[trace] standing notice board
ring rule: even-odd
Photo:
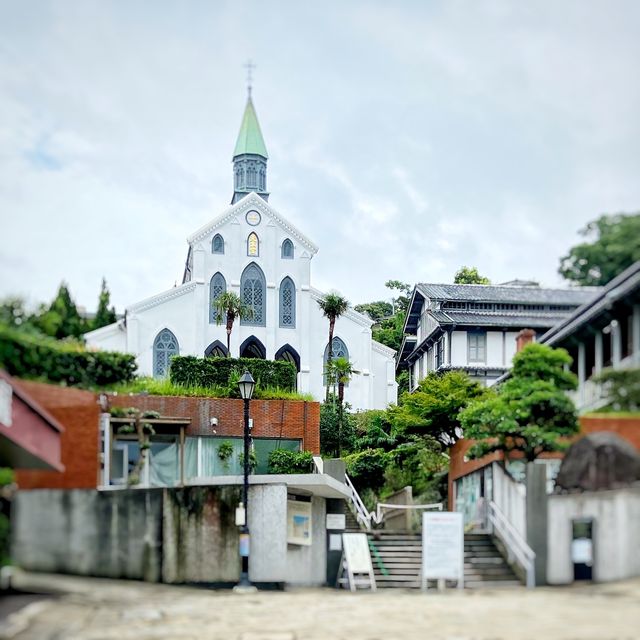
[[[422,542],[423,549],[422,562],[422,586],[424,590],[427,585],[427,580],[456,580],[458,588],[464,588],[464,537],[463,514],[454,512],[444,512],[430,513],[424,512],[423,517]]]

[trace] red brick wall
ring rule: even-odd
[[[215,399],[190,397],[142,396],[120,396],[109,395],[110,406],[129,407],[156,411],[165,417],[191,417],[191,424],[187,430],[187,436],[212,435],[214,428],[218,436],[242,436],[244,427],[243,401],[239,399]],[[320,454],[320,404],[315,402],[280,400],[252,400],[250,404],[250,416],[253,420],[253,437],[298,439],[302,440],[302,449],[316,454]],[[210,423],[210,418],[217,418],[218,424],[212,427]]]
[[[63,472],[27,470],[18,470],[15,475],[20,489],[45,488],[96,488],[99,469],[99,418],[100,410],[94,393],[87,391],[34,382],[15,380],[19,385],[62,424],[65,430],[61,435],[61,461],[65,468]]]
[[[31,471],[18,471],[16,475],[20,489],[47,488],[95,488],[99,481],[99,422],[100,410],[97,393],[36,382],[16,381],[40,404],[59,420],[65,429],[61,437],[61,461],[65,466],[65,472]],[[110,406],[133,407],[157,411],[164,417],[187,417],[192,419],[186,435],[212,435],[214,428],[219,436],[242,436],[244,424],[243,400],[129,395],[110,395],[108,396]],[[252,400],[250,406],[254,437],[297,439],[302,440],[302,449],[316,454],[320,453],[320,405],[316,402],[277,400]],[[209,420],[215,416],[219,423],[213,428]]]

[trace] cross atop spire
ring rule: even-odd
[[[252,73],[256,66],[250,58],[244,66],[247,70],[247,83],[248,97],[251,98],[252,90]]]

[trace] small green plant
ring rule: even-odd
[[[313,454],[308,451],[299,452],[280,449],[276,449],[270,452],[268,460],[269,474],[300,474],[313,472]]]
[[[217,454],[225,469],[229,469],[229,462],[234,450],[233,445],[231,441],[226,440],[221,442],[218,448]]]
[[[251,472],[253,472],[257,466],[257,457],[254,450],[250,448],[249,457],[249,467]],[[238,455],[238,460],[241,467],[244,468],[244,453],[242,452]]]

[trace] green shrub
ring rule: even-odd
[[[227,387],[230,397],[239,397],[239,392],[237,386],[237,380],[245,370],[249,371],[256,382],[256,389],[276,388],[291,391],[295,390],[297,374],[295,366],[291,362],[266,360],[247,358],[200,358],[192,356],[176,356],[171,359],[170,376],[171,382],[178,385],[208,387]]]
[[[229,469],[229,462],[234,450],[233,443],[228,440],[224,440],[218,447],[217,454],[225,469]]]
[[[90,387],[98,387],[132,380],[136,369],[135,356],[115,352],[87,351],[81,344],[59,341],[16,331],[0,325],[0,365],[7,370],[9,374],[23,378],[40,379],[55,383],[64,383],[71,386]]]
[[[269,474],[295,474],[312,473],[314,465],[312,453],[308,451],[298,452],[280,449],[276,449],[270,452],[268,460]]]
[[[640,411],[640,368],[633,369],[624,369],[618,370],[606,369],[597,377],[597,381],[603,383],[608,402],[607,409],[622,412],[636,412]]]
[[[385,453],[383,449],[367,449],[363,451],[349,455],[344,458],[346,465],[347,474],[350,476],[358,491],[368,489],[376,490],[383,486],[385,479],[385,471],[389,462],[389,454]]]

